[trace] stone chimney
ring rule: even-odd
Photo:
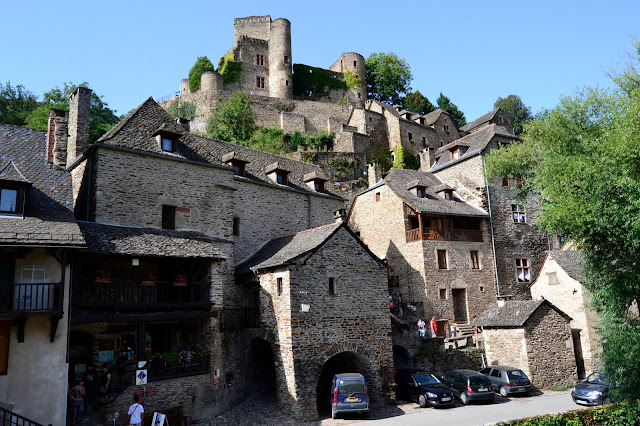
[[[435,161],[435,150],[429,147],[424,149],[418,154],[420,158],[420,171],[428,172],[431,167]]]
[[[373,163],[368,165],[368,182],[370,188],[372,186],[379,182],[382,178],[382,173],[380,164],[376,163]]]
[[[64,110],[51,108],[49,112],[46,149],[46,156],[47,162],[54,164],[56,166],[64,167],[66,165],[67,155],[67,132],[68,112]]]
[[[81,155],[85,150],[89,148],[89,125],[91,98],[92,90],[84,87],[77,87],[75,91],[69,96],[70,100],[69,116],[68,121],[68,130],[69,136],[67,144],[67,154],[66,165],[71,164],[77,156]]]
[[[342,208],[341,209],[335,210],[334,213],[335,222],[338,223],[343,223],[346,218],[346,209]]]

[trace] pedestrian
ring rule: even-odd
[[[137,394],[133,396],[134,403],[129,407],[128,414],[130,418],[129,424],[135,426],[142,426],[142,415],[144,412],[144,408],[139,402],[139,398]]]
[[[475,315],[474,314],[472,323],[473,325],[473,329],[474,341],[477,341],[478,335],[478,328],[476,322],[477,316]]]
[[[450,337],[454,338],[455,337],[456,337],[457,328],[457,324],[454,322],[453,321],[450,325]]]
[[[437,336],[437,322],[434,315],[431,319],[430,321],[430,325],[431,337],[434,338]]]
[[[90,408],[95,401],[97,395],[98,387],[98,378],[97,373],[93,365],[88,365],[87,370],[85,374],[85,380],[86,402],[86,408]]]
[[[390,293],[389,295],[389,305],[390,309],[396,308],[395,307],[395,305],[393,297]]]
[[[75,385],[68,392],[69,397],[71,398],[72,412],[72,425],[75,425],[76,421],[81,422],[83,417],[81,417],[84,413],[84,400],[85,394],[84,379],[77,379]]]
[[[103,364],[102,367],[102,374],[100,378],[100,386],[98,392],[100,395],[104,395],[108,394],[111,383],[111,374],[109,371],[108,364]]]
[[[420,318],[419,319],[417,323],[417,327],[419,332],[419,337],[423,338],[426,337],[426,325],[424,321]]]

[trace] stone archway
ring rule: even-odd
[[[251,373],[250,377],[252,390],[256,392],[263,392],[269,396],[276,397],[276,372],[273,352],[270,344],[266,340],[256,337],[251,340],[248,353],[248,369]]]
[[[368,358],[361,354],[353,351],[346,351],[337,353],[329,358],[323,365],[318,379],[316,393],[316,402],[318,414],[321,418],[330,416],[331,409],[330,404],[331,393],[330,389],[333,376],[340,373],[359,373],[364,376],[370,389],[372,384],[377,382],[377,375]],[[370,397],[373,395],[370,390]]]
[[[396,369],[406,368],[410,368],[412,365],[411,357],[408,351],[405,347],[398,345],[393,345],[393,353],[394,365]]]

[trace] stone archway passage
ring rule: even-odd
[[[251,340],[249,351],[249,363],[248,368],[252,373],[251,380],[256,392],[264,392],[266,395],[276,397],[276,373],[274,359],[272,349],[268,342],[260,338],[255,338]]]
[[[317,385],[317,408],[320,418],[331,416],[331,408],[330,404],[331,398],[331,380],[335,374],[346,373],[359,373],[363,375],[367,381],[368,387],[374,380],[374,374],[377,374],[366,357],[355,352],[339,352],[327,360],[323,365]]]

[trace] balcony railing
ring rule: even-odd
[[[222,320],[221,324],[224,331],[239,330],[249,328],[260,328],[259,313],[259,309],[255,308],[246,308],[244,309],[224,309],[222,312]]]
[[[151,382],[171,379],[209,373],[209,356],[205,355],[196,356],[191,359],[190,363],[184,363],[180,360],[176,366],[168,366],[163,360],[154,360],[148,363],[147,369],[148,377],[148,381]]]
[[[0,426],[44,426],[41,424],[36,422],[19,415],[10,411],[0,407]]]
[[[173,281],[140,281],[113,279],[108,282],[96,282],[91,279],[79,279],[73,281],[72,300],[74,305],[84,305],[88,307],[102,307],[106,306],[140,308],[156,307],[161,308],[169,308],[177,305],[188,306],[203,306],[211,303],[209,294],[209,283],[204,281],[196,282],[188,282],[186,286],[174,285]]]
[[[483,242],[482,231],[478,230],[447,229],[425,228],[421,239],[420,231],[419,229],[415,229],[407,231],[407,242],[423,240],[457,241],[466,242]]]
[[[64,286],[59,282],[57,283],[14,283],[0,284],[0,314],[15,313],[21,313],[54,312],[62,309],[63,292]]]

